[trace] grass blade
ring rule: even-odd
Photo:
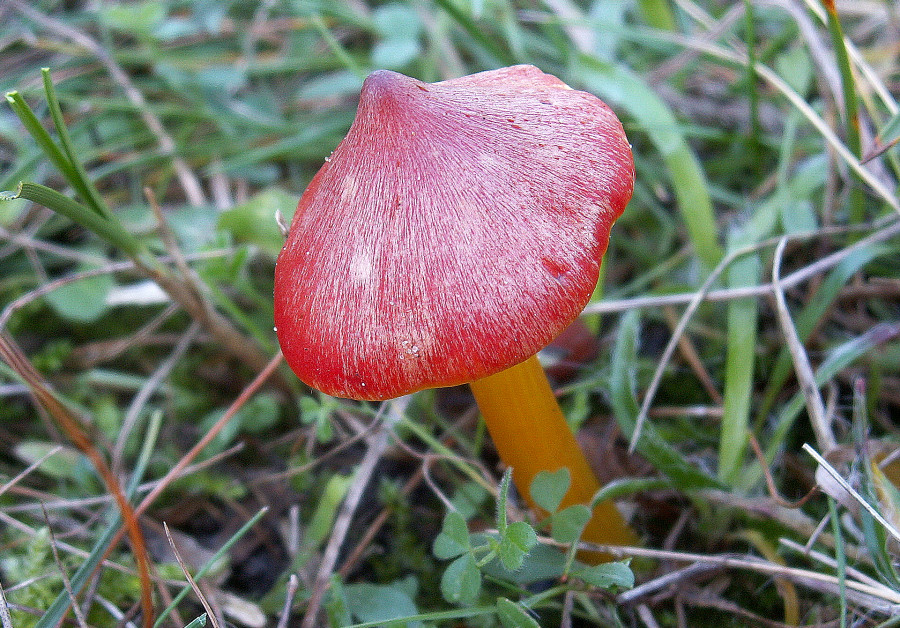
[[[733,300],[727,307],[727,335],[724,404],[719,446],[719,465],[718,478],[726,484],[733,485],[740,479],[747,442],[747,429],[753,392],[758,310],[756,298]],[[757,255],[748,255],[735,261],[728,271],[728,283],[731,288],[757,285],[761,274],[761,264]]]
[[[66,155],[69,167],[68,181],[77,192],[83,202],[104,218],[111,219],[112,214],[92,182],[88,177],[72,143],[70,135],[64,121],[60,105],[54,87],[49,69],[42,68],[42,77],[50,111],[63,151]]]
[[[717,240],[718,231],[707,181],[698,159],[686,141],[671,110],[639,76],[624,68],[604,62],[588,55],[582,55],[573,72],[574,80],[611,104],[626,110],[649,136],[667,165],[680,212],[697,255],[708,270],[713,269],[723,256],[723,252]]]
[[[143,250],[142,245],[129,233],[123,228],[116,218],[104,218],[91,209],[48,187],[34,183],[24,182],[19,184],[19,188],[15,193],[5,192],[0,192],[0,201],[22,198],[30,200],[54,211],[72,220],[78,224],[92,231],[102,238],[120,249],[131,257],[138,257]]]

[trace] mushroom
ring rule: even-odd
[[[579,316],[595,287],[611,226],[631,198],[634,176],[630,147],[620,122],[602,101],[530,66],[520,65],[430,84],[390,71],[375,71],[363,83],[357,115],[348,133],[309,184],[299,203],[275,272],[275,320],[277,333],[286,361],[303,382],[331,396],[363,400],[384,400],[428,388],[470,384],[500,458],[512,468],[515,486],[534,509],[528,488],[537,472],[568,467],[572,482],[561,506],[590,502],[599,486],[558,405],[535,354]],[[582,538],[599,543],[631,543],[635,538],[612,503],[600,503]]]

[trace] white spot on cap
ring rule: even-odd
[[[351,277],[356,281],[360,283],[366,283],[369,279],[372,273],[373,266],[371,256],[367,253],[357,253],[354,257],[350,264],[350,269]]]

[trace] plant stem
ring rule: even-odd
[[[529,489],[532,481],[539,471],[555,471],[563,467],[569,468],[571,485],[560,505],[561,509],[573,504],[589,504],[600,486],[565,419],[544,372],[535,355],[527,360],[509,369],[472,383],[471,387],[495,446],[503,462],[513,468],[513,480],[519,492],[534,511],[542,512],[532,500]],[[600,544],[634,544],[637,539],[611,501],[598,503],[582,535],[583,540]]]

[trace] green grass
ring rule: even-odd
[[[272,625],[542,626],[660,625],[741,626],[795,617],[801,625],[894,625],[884,608],[900,603],[894,533],[900,476],[889,460],[900,439],[900,223],[897,84],[900,37],[890,3],[792,5],[679,1],[396,0],[392,2],[147,0],[98,3],[14,0],[0,6],[0,188],[0,525],[0,626],[109,625],[147,620],[150,606],[162,627],[264,618]],[[642,548],[623,552],[625,562],[592,570],[557,548],[578,535],[579,512],[532,520],[504,480],[466,391],[419,392],[405,404],[354,404],[308,391],[275,357],[271,280],[282,237],[274,213],[290,216],[303,189],[351,124],[362,78],[382,66],[432,82],[514,63],[530,63],[606,100],[621,118],[634,149],[637,177],[634,199],[613,230],[601,287],[585,315],[597,356],[578,361],[575,375],[559,383],[563,408],[589,439],[587,451],[642,538]],[[851,502],[802,447],[812,443],[879,516]],[[123,530],[140,520],[153,568],[144,578]],[[208,617],[161,532],[163,521],[174,531],[179,552],[215,617]],[[682,566],[692,574],[678,590],[653,585]],[[556,480],[542,479],[539,502],[553,504]],[[825,409],[814,431],[809,408]]]

